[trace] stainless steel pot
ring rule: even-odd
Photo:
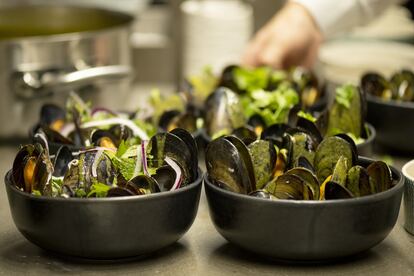
[[[115,109],[122,109],[129,86],[129,76],[132,71],[130,63],[129,27],[134,17],[121,13],[92,8],[50,5],[16,6],[0,9],[0,138],[9,138],[19,136],[26,136],[29,128],[38,120],[38,115],[41,105],[46,102],[52,102],[63,105],[69,91],[77,91],[84,99],[92,101],[94,105],[108,105]]]

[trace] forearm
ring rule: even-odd
[[[296,2],[306,7],[315,20],[322,32],[325,38],[328,38],[338,33],[350,30],[354,27],[363,25],[369,22],[375,18],[390,5],[403,2],[405,0],[346,0],[342,1],[326,0],[291,0],[292,2]]]

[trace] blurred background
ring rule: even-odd
[[[241,45],[247,35],[249,36],[269,20],[285,1],[279,0],[257,0],[243,1],[223,0],[219,1],[197,0],[192,1],[176,0],[120,0],[114,1],[94,0],[0,0],[0,5],[23,4],[56,3],[87,6],[94,6],[126,12],[136,16],[132,29],[131,43],[133,50],[133,64],[135,68],[134,81],[141,83],[152,83],[160,85],[171,85],[178,86],[183,76],[194,71],[193,67],[197,67],[199,63],[208,60],[210,65],[221,64],[227,61],[216,61],[221,58],[219,50],[226,52],[222,44],[226,44],[237,52],[232,55],[233,62],[237,62],[236,56],[245,45]],[[329,67],[328,77],[346,79],[360,73],[355,69],[366,70],[358,67],[387,67],[382,69],[386,71],[394,71],[394,66],[401,69],[400,62],[404,65],[413,63],[412,48],[406,45],[414,45],[414,24],[407,9],[400,6],[394,6],[370,25],[339,37],[333,42],[326,45],[321,52],[321,65]],[[184,2],[217,2],[212,5],[223,6],[213,10],[199,8],[197,16],[200,22],[200,17],[206,18],[207,25],[203,25],[204,33],[193,34],[191,27],[199,23],[191,17],[192,10],[186,8]],[[208,41],[207,36],[215,32],[216,25],[223,26],[232,19],[239,24],[239,28],[232,26],[222,31],[236,32],[233,37],[223,34],[222,41]],[[226,7],[232,11],[225,16],[218,11],[225,9],[224,2],[242,2],[247,6],[242,8]],[[189,60],[204,54],[204,49],[197,48],[202,42],[209,51],[209,56],[199,61]],[[381,53],[384,60],[367,62],[372,57],[377,57]],[[192,55],[185,53],[192,50],[191,45],[196,52]],[[190,36],[193,43],[188,42]],[[373,40],[377,46],[371,45]],[[387,57],[392,52],[396,53]]]
[[[238,62],[241,53],[252,34],[267,22],[284,3],[284,1],[272,0],[252,0],[248,1],[236,0],[119,0],[115,1],[95,0],[55,0],[51,1],[33,0],[0,0],[0,5],[32,4],[47,3],[77,5],[98,7],[125,12],[135,16],[130,39],[131,60],[134,70],[132,78],[132,86],[124,102],[125,109],[135,109],[142,101],[142,96],[155,87],[167,93],[177,90],[180,86],[184,77],[199,72],[205,65],[209,65],[218,73],[224,65]],[[349,82],[356,82],[363,71],[374,69],[387,75],[401,68],[412,68],[414,63],[414,24],[407,9],[401,6],[393,6],[371,24],[347,34],[341,35],[325,43],[321,50],[317,69],[325,78],[334,83]]]

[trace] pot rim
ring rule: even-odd
[[[131,202],[129,201],[137,202],[141,201],[161,199],[171,197],[180,194],[185,193],[190,190],[194,189],[201,185],[204,175],[201,169],[202,168],[198,168],[198,174],[197,179],[186,186],[173,191],[160,192],[158,193],[143,195],[138,195],[117,197],[95,198],[64,198],[58,197],[36,196],[25,192],[18,189],[13,183],[14,182],[12,178],[11,179],[12,171],[11,169],[7,172],[4,178],[5,186],[10,188],[11,191],[29,199],[30,200],[49,202],[53,202],[82,203],[98,203]]]
[[[356,205],[375,202],[384,200],[392,196],[402,190],[404,186],[404,178],[399,170],[392,166],[389,166],[392,172],[396,177],[397,184],[391,188],[386,191],[370,195],[354,198],[349,199],[319,200],[290,200],[284,199],[272,200],[250,196],[245,194],[241,194],[226,190],[216,186],[208,178],[208,173],[205,173],[203,177],[203,181],[207,188],[211,189],[228,197],[233,197],[234,199],[238,199],[249,200],[253,202],[261,202],[264,204],[274,205],[274,207],[280,206],[301,207],[311,207],[309,206],[327,207],[328,208],[334,205],[336,206],[347,205]],[[367,162],[374,162],[374,160],[366,157],[359,156],[358,161]]]
[[[0,39],[0,45],[9,45],[33,43],[53,43],[70,41],[77,40],[94,38],[99,35],[117,32],[123,29],[128,29],[136,18],[128,14],[121,12],[98,7],[92,7],[78,6],[71,4],[54,4],[32,4],[24,5],[12,4],[0,9],[5,9],[19,7],[23,7],[28,8],[32,7],[51,8],[61,8],[85,10],[100,12],[109,16],[118,16],[123,18],[121,23],[106,27],[101,27],[95,30],[91,30],[72,32],[66,32],[57,34],[24,36],[10,38]]]

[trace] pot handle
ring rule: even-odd
[[[39,74],[39,72],[16,72],[12,78],[13,89],[18,97],[26,99],[31,99],[43,96],[70,88],[72,89],[78,87],[89,84],[97,80],[107,78],[116,79],[130,76],[132,72],[132,68],[127,65],[111,65],[109,66],[104,66],[89,68],[67,73],[57,72],[59,73],[49,72]]]

